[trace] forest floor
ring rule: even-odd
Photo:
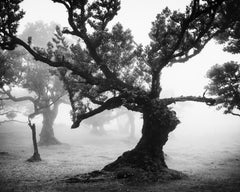
[[[105,165],[113,161],[126,150],[132,149],[138,140],[127,140],[125,136],[120,136],[109,131],[106,136],[91,136],[88,131],[76,132],[69,137],[68,132],[63,137],[60,131],[55,134],[65,144],[47,147],[41,147],[39,149],[42,161],[34,163],[25,162],[32,154],[31,137],[30,130],[22,125],[14,124],[10,126],[0,127],[0,192],[55,192],[59,191],[66,192],[72,192],[76,191],[85,192],[161,192],[159,191],[177,192],[240,192],[240,132],[235,132],[230,135],[225,133],[226,137],[231,137],[230,142],[225,139],[216,139],[217,135],[215,133],[210,137],[206,138],[198,134],[198,137],[189,139],[183,138],[183,135],[174,135],[170,137],[169,142],[165,148],[167,165],[171,168],[182,172],[188,176],[179,180],[174,180],[166,182],[144,183],[129,183],[122,180],[114,180],[85,183],[66,182],[68,178],[74,177],[79,174],[101,169]],[[204,143],[197,142],[196,138]]]

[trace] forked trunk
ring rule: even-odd
[[[50,109],[50,107],[44,110],[43,115],[42,129],[40,135],[40,139],[38,144],[41,146],[55,145],[60,144],[62,144],[55,138],[54,134],[53,125],[57,115],[57,110]]]
[[[143,121],[142,136],[140,140],[134,149],[126,152],[121,156],[114,162],[106,166],[105,166],[103,170],[108,171],[113,171],[123,168],[121,167],[139,168],[146,171],[158,171],[167,168],[164,158],[163,147],[167,141],[169,132],[173,131],[179,122],[179,121],[176,117],[175,112],[170,110],[165,106],[162,105],[157,107],[153,105],[148,105],[144,108],[143,115]]]

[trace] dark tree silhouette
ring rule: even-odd
[[[222,65],[218,65],[218,64],[215,65],[208,71],[207,76],[210,80],[210,84],[206,87],[209,92],[210,95],[219,96],[218,109],[224,108],[225,109],[224,113],[229,113],[240,117],[240,112],[239,114],[240,106],[240,65],[236,62],[227,62]]]
[[[71,56],[54,54],[57,48],[50,44],[46,50],[34,47],[20,39],[16,35],[18,21],[23,17],[23,12],[18,8],[19,0],[10,3],[6,0],[2,0],[1,5],[1,19],[0,44],[3,49],[13,49],[18,45],[23,46],[34,58],[54,67],[64,67],[71,72],[62,73],[65,85],[68,90],[73,111],[73,123],[72,128],[77,128],[83,120],[104,111],[124,106],[128,109],[142,113],[143,117],[142,137],[134,149],[126,152],[114,162],[104,167],[104,170],[117,172],[126,168],[138,169],[162,175],[172,172],[168,169],[164,159],[163,147],[168,139],[168,134],[175,129],[179,122],[174,111],[167,106],[176,102],[190,101],[205,102],[212,105],[216,100],[204,97],[186,96],[161,99],[161,90],[160,77],[163,69],[177,63],[183,63],[200,53],[207,43],[212,39],[219,36],[238,23],[240,19],[240,2],[236,0],[192,0],[184,13],[177,11],[172,11],[167,8],[157,15],[150,32],[151,44],[145,47],[136,44],[129,30],[124,30],[120,24],[115,25],[111,30],[106,29],[107,25],[114,17],[120,9],[120,0],[79,1],[71,0],[53,0],[53,2],[61,4],[65,7],[68,13],[68,21],[71,28],[63,28],[62,33],[76,36],[82,39],[80,43],[69,47],[68,51]],[[96,103],[98,107],[92,108],[88,102]]]

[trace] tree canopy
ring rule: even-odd
[[[152,170],[161,169],[166,166],[162,149],[168,138],[168,134],[175,129],[179,122],[174,111],[167,106],[176,102],[189,101],[205,102],[209,104],[215,104],[215,99],[203,97],[185,96],[166,98],[161,98],[161,75],[163,68],[188,61],[200,53],[208,42],[213,39],[221,39],[220,35],[225,37],[225,43],[235,42],[236,36],[231,29],[238,28],[240,20],[240,0],[193,0],[186,8],[185,12],[173,11],[168,8],[163,9],[156,17],[152,24],[149,36],[151,40],[150,44],[144,47],[134,41],[130,31],[123,28],[121,24],[115,24],[111,30],[106,27],[120,9],[120,0],[110,0],[81,1],[73,0],[51,0],[55,3],[61,4],[66,8],[68,15],[69,28],[58,29],[58,38],[47,44],[47,48],[39,48],[32,44],[31,38],[26,42],[16,35],[18,23],[23,16],[23,11],[18,7],[21,0],[17,1],[2,0],[1,4],[0,35],[0,46],[4,49],[13,49],[18,45],[23,47],[32,55],[35,60],[42,61],[50,66],[59,68],[61,79],[64,83],[69,95],[73,111],[72,115],[73,123],[72,128],[77,128],[83,120],[102,112],[123,106],[130,110],[143,113],[143,120],[142,137],[136,147],[131,151],[125,153],[113,163],[105,167],[106,170],[114,170],[126,165],[140,167],[145,170]],[[79,37],[79,42],[69,45],[64,38],[65,34]]]
[[[209,94],[214,96],[218,96],[220,101],[218,107],[219,109],[223,108],[225,109],[224,113],[230,113],[234,115],[240,116],[239,112],[235,114],[235,110],[239,111],[240,109],[240,86],[239,88],[240,82],[240,65],[236,62],[227,62],[222,65],[217,64],[215,65],[208,71],[207,76],[210,80],[210,84],[206,87],[209,92]]]

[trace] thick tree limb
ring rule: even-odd
[[[49,65],[49,66],[56,67],[65,67],[70,70],[73,71],[74,71],[74,73],[79,75],[83,78],[90,84],[99,84],[103,82],[101,81],[105,81],[101,78],[97,78],[93,76],[87,71],[84,70],[77,65],[75,64],[73,64],[65,60],[59,61],[53,61],[43,56],[38,53],[33,49],[26,43],[22,40],[16,37],[13,36],[11,37],[16,44],[20,45],[26,49],[34,58],[35,60],[40,61]]]
[[[204,102],[208,104],[208,105],[212,105],[216,104],[217,100],[217,97],[216,99],[212,98],[201,97],[199,96],[200,97],[192,96],[181,96],[179,97],[175,97],[169,98],[159,99],[163,102],[167,105],[168,105],[178,102],[194,101],[197,102]]]
[[[121,96],[117,96],[119,97],[114,97],[109,99],[106,101],[99,107],[89,112],[83,114],[79,114],[76,118],[76,120],[72,126],[70,127],[73,129],[79,127],[79,125],[81,122],[83,120],[95,115],[104,111],[105,110],[109,110],[119,107],[123,104],[123,98],[125,97]]]

